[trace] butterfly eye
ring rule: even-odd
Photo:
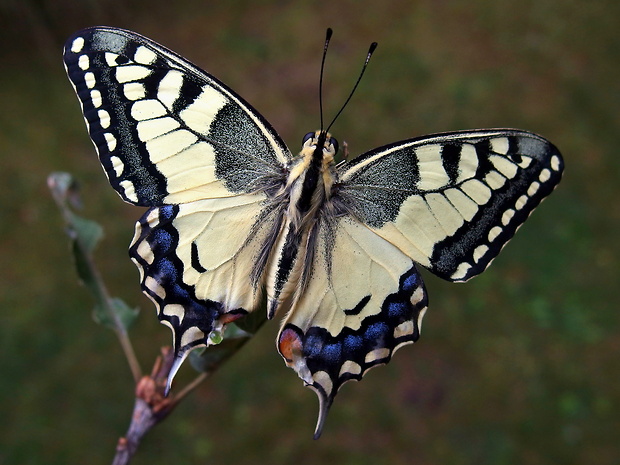
[[[303,145],[310,139],[315,137],[315,132],[309,132],[303,137],[302,141],[302,145]]]
[[[338,141],[334,138],[332,136],[329,140],[329,143],[333,146],[334,150],[334,154],[337,154],[339,147]]]

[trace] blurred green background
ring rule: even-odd
[[[62,68],[61,51],[65,39],[79,28],[101,24],[132,29],[172,48],[224,81],[254,105],[296,151],[303,134],[318,127],[317,82],[325,27],[335,28],[325,77],[326,119],[339,108],[355,79],[370,41],[380,43],[359,91],[332,131],[355,155],[382,144],[432,132],[481,127],[515,127],[541,133],[562,149],[567,167],[563,183],[526,224],[486,274],[465,285],[447,284],[425,273],[431,303],[420,342],[401,350],[390,365],[371,371],[362,383],[347,383],[337,398],[320,441],[311,440],[318,405],[314,396],[283,363],[273,347],[278,324],[273,322],[146,438],[134,463],[294,464],[620,464],[619,224],[618,182],[620,175],[618,148],[620,93],[620,3],[616,1],[535,0],[439,1],[242,1],[0,0],[0,296],[0,464],[109,464],[118,437],[125,433],[133,403],[133,381],[114,334],[92,322],[90,295],[77,283],[61,221],[45,185],[47,174],[58,169],[72,172],[81,179],[85,206],[83,214],[104,223],[107,237],[96,257],[112,291],[143,310],[131,333],[144,369],[148,370],[160,346],[170,343],[169,330],[157,323],[152,306],[139,292],[138,275],[125,252],[141,210],[123,204],[107,184],[84,126],[77,101]],[[180,374],[181,384],[194,376],[189,365]]]

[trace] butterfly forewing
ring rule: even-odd
[[[290,153],[277,134],[251,106],[220,82],[181,57],[148,39],[132,32],[111,28],[94,28],[81,31],[68,40],[64,56],[68,74],[80,100],[89,131],[110,182],[124,200],[137,205],[147,206],[182,203],[205,198],[223,197],[267,189],[282,177],[283,168],[290,158]]]
[[[411,258],[442,278],[453,281],[464,281],[482,272],[544,197],[548,195],[559,182],[563,167],[563,161],[557,149],[542,137],[524,131],[498,129],[467,131],[426,136],[375,149],[341,166],[339,194],[353,215],[379,235],[396,246]]]

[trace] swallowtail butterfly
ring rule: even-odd
[[[422,318],[427,308],[427,295],[417,264],[448,281],[466,281],[482,272],[540,202],[560,181],[564,161],[555,146],[538,135],[514,129],[485,129],[435,134],[384,145],[345,162],[334,162],[339,143],[324,129],[304,135],[301,152],[295,157],[267,121],[243,99],[224,84],[175,53],[138,34],[117,28],[99,27],[79,31],[67,41],[64,57],[67,72],[81,103],[88,130],[110,183],[125,202],[149,208],[137,223],[129,254],[140,270],[142,290],[155,303],[160,321],[172,328],[176,358],[170,380],[191,349],[216,342],[227,324],[259,308],[266,293],[268,316],[284,315],[276,347],[286,362],[319,397],[320,409],[315,438],[320,434],[328,409],[343,382],[360,379],[371,367],[389,362],[394,350],[419,339]]]

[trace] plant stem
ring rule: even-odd
[[[204,372],[197,376],[194,380],[184,387],[179,393],[175,395],[174,400],[175,404],[179,403],[180,401],[190,393],[201,383],[208,378],[210,373]]]
[[[112,465],[127,465],[136,452],[143,437],[147,434],[149,430],[169,415],[179,402],[208,377],[208,373],[202,373],[180,391],[178,395],[171,394],[166,398],[164,394],[168,375],[174,359],[174,353],[170,347],[164,347],[156,360],[150,375],[142,377],[136,386],[136,398],[129,428],[125,437],[121,437],[117,444],[116,453]]]
[[[90,287],[95,293],[99,295],[99,301],[103,303],[106,312],[113,323],[113,328],[118,338],[130,368],[135,384],[139,382],[142,376],[142,370],[127,332],[118,315],[113,308],[112,299],[97,267],[95,266],[93,256],[82,243],[79,237],[76,237],[75,241],[82,250],[86,266],[87,266],[94,282]]]

